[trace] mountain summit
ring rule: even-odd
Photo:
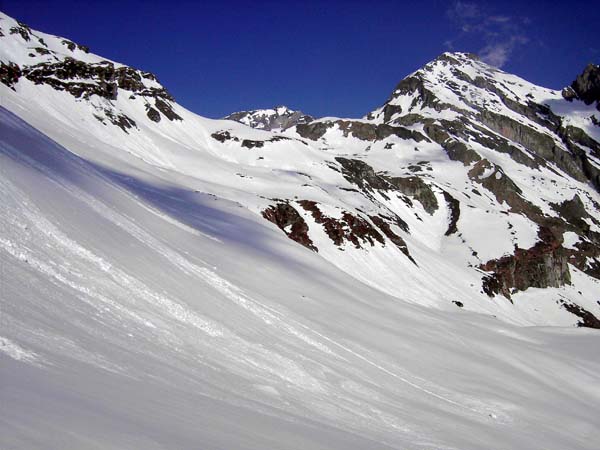
[[[0,18],[0,192],[3,209],[0,219],[0,448],[159,448],[330,449],[533,448],[593,450],[600,408],[600,361],[597,357],[600,310],[600,131],[595,93],[596,66],[587,69],[570,88],[561,92],[535,85],[463,53],[446,53],[400,81],[386,101],[363,118],[313,118],[285,107],[236,113],[221,121],[201,117],[180,106],[153,74],[105,59],[68,39],[41,33],[1,13]]]
[[[300,111],[296,111],[284,106],[278,106],[271,109],[260,109],[248,111],[235,112],[223,118],[227,120],[232,120],[249,126],[253,128],[270,131],[282,131],[300,124],[308,123],[314,120],[313,116],[306,115]]]

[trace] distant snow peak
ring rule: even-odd
[[[300,124],[305,124],[314,120],[314,117],[305,114],[301,111],[293,110],[283,105],[268,109],[260,109],[236,112],[224,117],[224,119],[231,120],[247,125],[253,128],[269,131],[282,131]]]

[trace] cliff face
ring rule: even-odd
[[[559,287],[572,282],[568,266],[568,254],[559,241],[549,229],[541,228],[539,234],[540,241],[528,249],[516,248],[513,255],[509,255],[496,260],[489,261],[479,267],[483,270],[493,274],[484,279],[483,289],[490,296],[499,293],[510,299],[513,292],[525,290],[532,287],[538,288]]]

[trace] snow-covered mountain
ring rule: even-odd
[[[489,66],[468,54],[448,52],[402,80],[384,104],[361,119],[324,118],[267,132],[258,119],[243,123],[202,118],[179,106],[154,75],[103,58],[66,39],[37,32],[3,14],[0,18],[0,188],[3,212],[0,216],[0,403],[0,448],[453,448],[593,449],[600,415],[598,331],[579,327],[598,327],[600,315],[600,126],[593,64],[563,92],[543,88]]]
[[[270,131],[282,131],[300,124],[307,124],[315,119],[311,116],[307,115],[300,111],[296,111],[284,106],[278,106],[271,109],[260,109],[248,111],[242,111],[233,113],[225,117],[226,120],[232,120],[249,126],[253,128]]]

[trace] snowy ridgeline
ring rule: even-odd
[[[574,225],[565,230],[561,249],[575,253],[596,229],[598,195],[591,184],[554,165],[525,166],[509,153],[472,142],[480,160],[467,164],[447,156],[449,151],[432,138],[431,126],[479,103],[474,92],[466,106],[442,89],[437,94],[450,109],[419,106],[419,114],[446,114],[436,122],[407,124],[408,111],[389,108],[362,120],[319,119],[275,134],[228,121],[214,121],[196,116],[175,103],[151,74],[124,70],[110,82],[102,58],[1,17],[0,60],[18,71],[15,83],[0,82],[0,192],[3,210],[0,220],[0,448],[123,448],[366,449],[497,448],[594,449],[600,412],[598,332],[573,326],[585,319],[561,305],[575,305],[598,317],[598,281],[583,270],[594,262],[592,249],[583,267],[568,263],[569,284],[511,291],[511,298],[482,292],[483,264],[512,254],[515,248],[537,248],[544,221],[526,208],[518,212],[513,195],[499,201],[495,186],[510,176],[524,198],[547,216],[560,216],[552,207],[578,195],[588,216],[588,235]],[[594,134],[587,121],[594,107],[562,100],[559,95],[498,72],[499,83],[515,82],[534,96],[554,95],[556,113]],[[60,64],[67,56],[91,65],[59,70],[53,75],[31,69],[37,64]],[[490,70],[473,61],[463,70]],[[385,104],[404,105],[400,95]],[[448,78],[435,66],[429,73]]]

